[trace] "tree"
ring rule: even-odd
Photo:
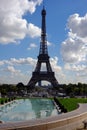
[[[18,91],[23,90],[24,90],[24,84],[21,82],[16,85]]]

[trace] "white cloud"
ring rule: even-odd
[[[32,48],[37,48],[37,45],[35,43],[31,43],[28,49],[29,50],[34,49]]]
[[[67,63],[67,65],[66,63],[64,67],[66,70],[70,70],[75,72],[79,72],[86,71],[87,70],[87,66],[82,64],[83,65],[76,64],[78,65],[74,64],[71,64]]]
[[[16,64],[16,65],[20,64],[18,65],[25,65],[23,64],[28,65],[26,64],[33,66],[35,65],[37,60],[30,57],[26,57],[28,58],[21,58],[17,59],[13,58],[10,59],[10,63],[14,65]]]
[[[64,69],[67,70],[71,70],[71,67],[69,63],[67,63],[64,65]]]
[[[0,61],[0,66],[5,64],[4,63],[3,61]]]
[[[73,65],[72,68],[72,70],[81,72],[86,70],[87,68],[87,66],[85,65]]]
[[[31,23],[27,23],[26,19],[23,19],[23,14],[24,16],[26,12],[30,12],[31,14],[35,12],[36,6],[41,4],[42,0],[34,0],[30,1],[26,0],[11,0],[13,1],[6,0],[2,0],[4,1],[0,1],[0,43],[2,44],[15,43],[19,40],[23,39],[26,35],[31,35],[29,36],[33,38],[39,36],[40,30],[40,29]]]
[[[57,72],[61,71],[61,67],[59,66],[58,65],[58,57],[53,57],[55,58],[51,58],[50,61],[51,64],[53,69]]]
[[[87,82],[87,68],[84,72],[83,70],[82,73],[80,73],[78,72],[76,76],[79,78],[82,78],[79,80],[83,82],[85,80],[86,84]]]
[[[58,65],[58,57],[54,56],[56,57],[50,59],[51,66],[53,71],[55,74],[55,76],[57,80],[59,83],[60,84],[62,84],[67,81],[64,80],[66,80],[65,77],[66,79],[64,72],[63,73],[63,68],[62,67]],[[62,79],[62,80],[61,81],[61,79]]]
[[[67,39],[64,39],[66,40],[62,42],[61,48],[61,52],[63,60],[65,64],[64,66],[64,70],[63,70],[66,76],[66,81],[68,82],[75,83],[82,82],[87,83],[87,78],[86,80],[87,74],[87,14],[82,17],[79,16],[79,14],[75,14],[71,15],[68,19],[67,25],[68,31],[68,35]]]
[[[28,26],[28,33],[30,37],[34,38],[35,37],[39,37],[41,32],[41,29],[33,24],[31,22]]]
[[[87,75],[87,65],[85,64],[74,64],[66,63],[64,66],[64,70],[66,73],[66,78],[68,82],[72,83],[76,83],[80,82],[87,83],[87,77],[86,79]],[[69,80],[70,77],[70,82]],[[68,76],[69,76],[69,77],[68,78]]]
[[[84,61],[86,61],[87,49],[87,47],[86,47],[84,42],[80,39],[75,39],[69,38],[65,40],[62,44],[62,55],[63,59],[65,62],[74,63]]]
[[[30,57],[26,57],[28,58],[21,58],[17,59],[15,58],[11,58],[8,60],[4,60],[0,61],[0,64],[1,62],[3,66],[5,64],[12,65],[29,65],[34,66],[35,65],[37,60]]]
[[[35,12],[36,8],[36,5],[40,5],[42,1],[43,0],[35,0],[37,1],[33,0],[20,0],[19,3],[20,1],[20,6],[23,13],[26,11],[29,11],[31,14]]]
[[[17,74],[21,72],[20,70],[16,70],[13,66],[6,66],[8,67],[4,70],[13,74]]]
[[[77,35],[78,36],[83,38],[87,37],[87,13],[85,16],[81,17],[80,18],[79,14],[74,14],[70,16],[68,20],[68,27],[72,33]]]
[[[77,14],[73,14],[75,15],[71,15],[68,20],[68,23],[67,23],[69,31],[68,34],[68,38],[63,42],[62,43],[62,51],[61,49],[63,60],[68,63],[79,63],[84,61],[85,63],[87,60],[87,14],[83,17],[81,17]]]

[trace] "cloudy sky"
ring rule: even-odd
[[[25,84],[27,84],[32,75],[32,71],[34,71],[37,60],[37,57],[39,53],[40,40],[41,26],[41,11],[43,7],[43,0],[0,0],[0,84],[5,83],[13,84],[17,84],[18,82],[22,82]],[[60,84],[67,83],[65,84],[72,83],[79,83],[77,82],[87,83],[87,0],[44,0],[44,4],[46,9],[47,14],[46,17],[46,25],[48,50],[50,57],[50,61],[53,70],[57,79]]]

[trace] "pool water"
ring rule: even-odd
[[[0,106],[0,120],[7,122],[8,121],[14,122],[15,121],[24,121],[33,119],[42,118],[46,118],[46,117],[58,115],[58,112],[55,106],[54,105],[52,100],[48,99],[21,99],[19,100],[13,101],[12,103],[8,104],[7,104],[4,106]]]

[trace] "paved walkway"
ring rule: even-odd
[[[87,115],[87,104],[80,104],[80,107],[78,109],[71,112],[66,113],[58,115],[59,116],[45,118],[45,119],[32,120],[23,122],[7,123],[0,123],[0,130],[6,130],[10,129],[8,130],[15,128],[13,129],[22,128],[23,126],[24,130],[26,130],[26,127],[31,129],[28,130],[31,130],[33,126],[34,127],[35,127],[35,130],[76,130],[75,128],[79,128],[77,129],[78,130],[80,129],[81,130],[80,128],[80,125],[82,129],[83,125],[82,127],[83,123],[81,122],[86,119],[87,119],[87,116],[84,115]],[[52,124],[54,125],[58,125],[57,126],[55,129],[52,125]],[[73,120],[74,116],[75,118],[78,117],[78,122],[77,119]],[[64,123],[64,121],[66,122],[68,123]],[[82,117],[83,114],[83,119]],[[59,126],[58,124],[59,122]],[[36,125],[36,127],[34,126]]]

